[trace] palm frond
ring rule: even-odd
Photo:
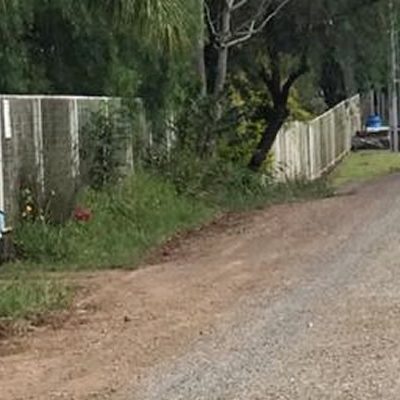
[[[120,23],[132,25],[143,37],[170,49],[178,48],[188,44],[196,22],[195,17],[196,8],[195,5],[198,0],[119,0],[115,1],[109,0],[109,6],[111,6],[117,18]]]

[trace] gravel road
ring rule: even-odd
[[[126,391],[118,398],[145,400],[299,399],[389,399],[398,400],[400,395],[400,177],[393,177],[359,191],[355,199],[340,200],[361,208],[347,208],[347,223],[342,227],[335,225],[331,231],[326,227],[332,223],[320,217],[320,238],[314,238],[315,253],[289,260],[294,269],[303,271],[294,284],[290,282],[290,272],[286,278],[286,287],[271,293],[267,285],[264,289],[259,288],[239,301],[236,307],[217,324],[212,335],[198,340],[182,355],[152,368],[134,391]],[[251,257],[261,264],[264,257],[269,260],[269,255],[263,252],[261,235],[257,238],[259,255]],[[238,260],[238,264],[253,261],[246,258]]]
[[[0,345],[0,400],[236,400],[351,400],[399,400],[400,394],[400,175],[394,175],[357,188],[352,193],[320,201],[277,206],[245,215],[207,229],[183,242],[180,247],[168,249],[169,261],[133,272],[104,272],[90,277],[90,294],[79,300],[72,320],[60,329],[41,329],[20,342],[15,351]]]

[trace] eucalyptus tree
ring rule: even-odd
[[[249,167],[254,170],[259,169],[272,147],[280,129],[287,119],[290,113],[288,103],[291,89],[301,77],[305,75],[311,68],[319,70],[334,60],[340,73],[343,67],[343,61],[336,58],[341,54],[352,54],[352,60],[356,61],[353,72],[361,67],[356,51],[362,42],[365,47],[373,48],[372,42],[378,40],[380,46],[380,36],[374,34],[370,26],[382,27],[378,11],[384,0],[339,0],[335,2],[328,0],[297,0],[285,8],[285,12],[270,22],[267,30],[255,45],[253,51],[258,53],[256,57],[259,73],[272,100],[271,104],[266,104],[265,109],[267,125],[250,161]],[[373,58],[368,61],[368,66],[382,62]],[[336,76],[328,76],[327,80],[333,81]],[[336,100],[346,97],[342,92]],[[366,71],[369,67],[365,64],[362,68]],[[366,12],[370,18],[365,20]]]
[[[295,0],[201,0],[204,6],[205,20],[208,31],[208,36],[210,44],[216,52],[215,63],[211,67],[212,75],[210,92],[217,96],[223,92],[227,78],[229,63],[229,52],[234,48],[240,47],[267,29],[270,22],[282,12],[284,12],[286,6]]]

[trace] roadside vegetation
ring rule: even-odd
[[[58,273],[111,268],[136,268],[150,250],[180,231],[207,223],[221,213],[246,210],[277,203],[329,196],[332,192],[328,181],[275,183],[274,179],[272,146],[281,127],[289,120],[308,120],[357,92],[387,84],[386,51],[386,2],[382,0],[293,1],[267,0],[123,0],[103,2],[62,0],[0,0],[0,93],[55,93],[112,96],[122,98],[129,112],[122,115],[111,113],[96,114],[85,132],[82,159],[87,168],[73,206],[62,213],[71,217],[59,222],[52,214],[52,199],[39,199],[32,187],[21,189],[21,219],[14,233],[17,261],[0,267],[0,318],[21,318],[69,306],[72,291]],[[133,142],[135,173],[127,176],[118,160],[127,135]],[[138,121],[133,99],[141,99],[146,121]],[[142,131],[151,132],[151,144],[143,138]],[[336,181],[346,180],[344,172]]]
[[[0,279],[0,329],[1,327],[1,321],[6,322],[6,321],[26,318],[34,319],[39,317],[45,313],[59,311],[67,308],[71,304],[72,296],[72,290],[58,280],[52,279],[48,277],[36,277],[23,275],[19,277],[11,277]]]
[[[220,213],[263,207],[269,204],[326,196],[330,193],[328,186],[323,182],[308,183],[299,181],[286,184],[261,184],[257,187],[244,186],[234,191],[221,185],[209,194],[199,193],[197,198],[184,194],[179,194],[172,183],[146,173],[138,173],[111,189],[100,192],[88,191],[82,198],[81,203],[92,211],[92,219],[86,223],[72,220],[61,226],[48,224],[38,221],[23,223],[16,232],[16,243],[21,259],[29,261],[29,269],[57,271],[108,268],[135,268],[142,260],[144,255],[151,249],[160,244],[177,232],[205,224]]]
[[[310,183],[301,181],[285,184],[259,183],[257,187],[245,184],[235,189],[218,184],[211,193],[198,192],[197,197],[192,194],[179,193],[173,183],[148,173],[138,173],[115,186],[98,192],[90,190],[83,195],[80,203],[92,211],[92,219],[86,223],[72,220],[61,226],[35,221],[23,223],[16,232],[16,243],[21,261],[3,266],[0,273],[0,318],[23,318],[67,307],[70,303],[73,289],[54,273],[112,268],[135,269],[149,252],[178,232],[205,224],[223,212],[246,210],[277,203],[324,197],[332,193],[325,181]],[[249,174],[248,179],[254,178]]]
[[[338,167],[332,174],[330,178],[331,184],[335,187],[339,187],[348,184],[364,182],[378,178],[396,172],[400,172],[400,158],[398,154],[387,151],[375,150],[366,150],[353,153],[350,154]]]

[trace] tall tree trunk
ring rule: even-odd
[[[229,52],[228,48],[224,47],[223,47],[219,49],[218,54],[218,61],[216,75],[216,80],[215,84],[214,93],[217,97],[220,93],[222,93],[226,82],[227,76],[228,53]]]
[[[197,71],[199,78],[201,86],[201,96],[207,96],[207,80],[205,60],[205,32],[204,9],[204,0],[199,0],[200,25],[198,37],[197,52]]]
[[[266,159],[272,147],[279,132],[286,120],[288,115],[286,108],[280,109],[275,109],[268,124],[263,133],[263,135],[254,152],[249,164],[249,168],[254,171],[258,171]]]
[[[218,58],[217,65],[216,78],[214,90],[214,95],[218,96],[223,90],[226,82],[228,65],[229,49],[225,44],[229,37],[231,33],[231,13],[230,4],[224,1],[224,4],[222,9],[221,28],[221,35],[222,37],[218,51]]]
[[[249,168],[254,171],[258,171],[262,165],[271,149],[279,132],[289,115],[288,102],[290,91],[292,87],[298,79],[308,71],[307,54],[303,53],[299,67],[291,73],[283,84],[281,80],[281,66],[279,54],[274,48],[270,48],[271,66],[271,73],[262,68],[262,77],[272,98],[273,104],[269,118],[269,123],[264,131],[263,135],[254,152],[249,164]]]
[[[202,96],[206,96],[207,94],[207,78],[206,73],[205,56],[204,39],[202,38],[203,39],[199,39],[198,43],[197,56],[197,70],[201,87],[200,86],[200,91]]]

